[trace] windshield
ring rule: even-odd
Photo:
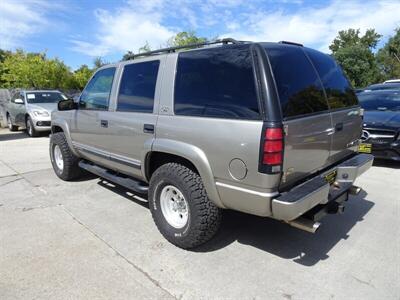
[[[361,106],[364,110],[369,111],[371,110],[384,111],[388,110],[393,111],[400,111],[400,92],[381,93],[367,92],[357,94]]]
[[[27,92],[26,94],[27,102],[32,104],[41,103],[57,103],[61,100],[64,100],[68,98],[60,92]]]

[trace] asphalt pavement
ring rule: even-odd
[[[185,299],[384,299],[400,299],[400,165],[388,162],[378,162],[356,182],[364,189],[357,197],[350,197],[344,214],[327,216],[316,234],[306,233],[274,220],[228,211],[224,213],[221,230],[211,242],[193,251],[186,251],[169,244],[160,234],[153,223],[146,200],[126,190],[92,176],[73,182],[63,182],[53,173],[48,154],[49,137],[30,138],[23,132],[12,133],[0,128],[0,299]]]

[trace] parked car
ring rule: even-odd
[[[352,88],[340,68],[330,56],[297,44],[287,42],[275,43],[244,43],[229,39],[210,43],[194,45],[191,50],[175,52],[189,46],[169,48],[132,56],[130,60],[102,67],[93,75],[76,104],[72,99],[59,102],[58,111],[52,112],[52,132],[50,142],[50,157],[55,172],[62,180],[71,180],[80,176],[83,169],[136,192],[148,195],[149,206],[156,225],[167,240],[181,248],[193,248],[209,240],[218,230],[223,209],[230,209],[265,217],[272,217],[309,232],[315,232],[320,225],[319,220],[326,213],[342,212],[349,194],[357,194],[361,189],[353,185],[355,180],[372,165],[373,155],[356,153],[362,127],[361,109]]]
[[[366,92],[378,90],[389,90],[396,89],[400,90],[400,82],[392,82],[388,83],[384,82],[386,83],[373,84],[363,89],[361,92]],[[359,93],[358,91],[357,95]]]
[[[57,104],[59,101],[67,99],[67,97],[59,91],[55,90],[16,90],[13,94],[6,106],[6,113],[7,123],[10,131],[17,131],[19,126],[25,128],[29,136],[34,137],[40,133],[38,132],[51,131],[51,112],[57,108]]]
[[[7,127],[6,109],[5,108],[6,105],[10,99],[10,93],[8,89],[0,89],[0,128]]]
[[[378,158],[388,159],[400,161],[400,90],[380,90],[367,93],[358,94],[359,101],[364,110],[364,120],[362,138],[362,144],[360,144],[360,152],[371,153]]]

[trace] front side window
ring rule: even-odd
[[[197,116],[221,118],[240,119],[257,120],[261,119],[257,96],[251,57],[248,45],[242,45],[240,46],[229,46],[219,47],[202,50],[197,50],[180,53],[178,59],[175,87],[174,104],[175,115]]]
[[[124,68],[119,90],[117,106],[117,111],[139,112],[150,113],[154,112],[153,111],[155,91],[159,66],[160,62],[158,61],[151,61],[126,65]]]
[[[108,108],[109,99],[112,87],[113,80],[116,68],[109,68],[103,69],[97,72],[92,78],[82,93],[80,98],[79,105],[80,109],[99,110],[107,110]]]
[[[283,117],[287,118],[316,113],[329,110],[328,105],[319,79],[311,63],[304,53],[301,47],[276,44],[269,44],[265,46],[269,58],[276,83],[282,111]]]
[[[357,98],[349,82],[343,72],[341,68],[337,64],[334,59],[327,55],[317,51],[311,49],[305,48],[306,53],[310,58],[318,73],[322,81],[325,91],[327,95],[329,105],[331,109],[337,109],[349,107],[354,106],[358,104]]]

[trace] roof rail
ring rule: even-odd
[[[279,43],[284,44],[296,45],[297,46],[303,47],[303,44],[289,41],[279,41]]]
[[[243,43],[242,41],[238,41],[234,39],[230,38],[223,38],[225,39],[220,39],[213,41],[201,43],[187,44],[189,45],[171,47],[165,48],[160,49],[142,53],[134,54],[130,55],[127,59],[127,60],[131,60],[138,57],[150,56],[153,55],[165,53],[172,53],[179,49],[198,48],[204,46],[218,44],[223,44],[225,45],[229,43],[234,44],[239,44]]]

